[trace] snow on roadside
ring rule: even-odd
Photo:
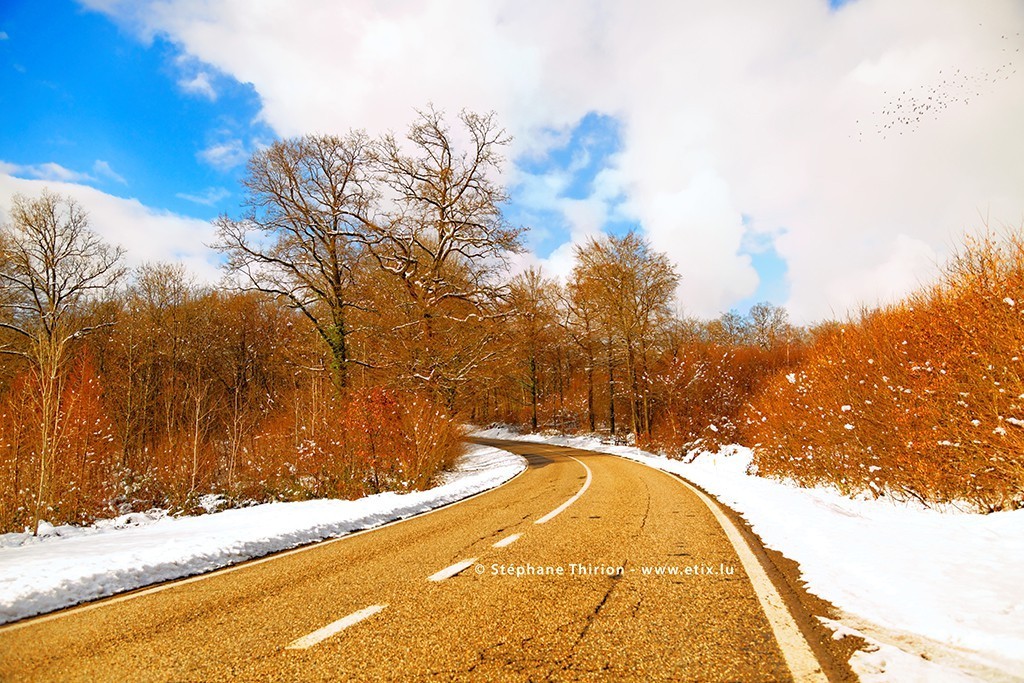
[[[736,446],[699,454],[691,463],[655,455],[631,447],[610,445],[593,436],[574,437],[522,435],[502,428],[473,433],[478,436],[539,441],[616,454],[684,476],[742,515],[765,544],[798,563],[808,589],[842,610],[841,620],[831,623],[837,638],[849,634],[865,636],[874,649],[856,654],[851,663],[864,680],[1023,680],[1024,657],[1024,510],[983,515],[933,510],[886,500],[851,499],[829,489],[808,489],[746,473],[752,457],[750,450]]]
[[[161,511],[134,513],[86,527],[45,527],[45,533],[37,538],[25,533],[0,535],[0,624],[164,581],[201,573],[264,555],[405,518],[456,501],[502,484],[526,469],[525,459],[495,448],[472,446],[435,488],[409,493],[383,493],[356,500],[325,499],[286,503],[272,503],[196,516],[172,518]]]

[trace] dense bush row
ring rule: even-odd
[[[195,352],[175,359],[162,355],[169,347],[133,359],[134,368],[116,355],[133,327],[127,324],[80,351],[62,386],[61,410],[53,449],[42,473],[38,444],[39,407],[37,380],[29,370],[16,371],[0,401],[0,531],[19,531],[33,526],[41,474],[45,482],[42,518],[51,523],[87,523],[96,518],[155,507],[186,513],[199,511],[204,495],[219,494],[224,504],[331,497],[352,498],[388,490],[422,489],[461,452],[461,429],[435,402],[411,392],[383,387],[352,388],[343,397],[336,394],[327,373],[298,369],[283,348],[261,359],[250,344],[246,375],[227,374],[240,381],[223,383],[207,375],[196,390],[197,361],[215,364],[226,345],[208,338],[200,345],[201,326],[186,326],[184,336],[172,341]],[[268,336],[287,331],[270,326],[246,331]],[[259,375],[278,372],[272,366],[279,363],[289,370],[272,377]],[[202,298],[217,311],[213,294]],[[100,358],[107,372],[97,373]],[[233,303],[220,295],[219,304]]]
[[[1024,506],[1024,236],[1016,233],[967,240],[935,283],[903,301],[841,322],[825,322],[807,330],[792,327],[781,309],[762,303],[745,316],[732,312],[707,322],[661,316],[638,337],[639,324],[607,314],[623,306],[606,292],[585,291],[575,279],[565,288],[547,282],[542,299],[553,303],[530,312],[532,324],[519,334],[519,347],[519,365],[510,366],[504,403],[498,399],[483,417],[572,431],[599,431],[677,456],[734,442],[752,446],[760,474],[789,478],[805,485],[830,484],[845,492],[919,500],[929,504],[957,501],[983,511]]]
[[[969,241],[962,253],[952,260],[940,282],[897,305],[862,314],[858,320],[821,330],[798,368],[775,377],[765,391],[751,397],[743,438],[756,446],[757,466],[762,473],[789,477],[806,484],[829,483],[849,492],[867,491],[930,502],[965,500],[986,511],[1024,505],[1024,360],[1024,308],[1017,303],[1024,298],[1024,245],[1018,235],[999,242],[991,238]]]

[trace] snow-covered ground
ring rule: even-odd
[[[479,436],[537,441],[616,454],[684,476],[742,515],[765,544],[798,563],[808,589],[842,610],[838,621],[824,620],[839,638],[857,634],[872,644],[873,652],[858,652],[850,662],[864,681],[1024,681],[1024,510],[983,515],[927,509],[885,500],[851,499],[827,489],[809,489],[748,474],[751,451],[733,446],[714,453],[701,453],[689,463],[652,454],[631,447],[610,445],[593,436],[574,437],[523,435],[501,428],[474,433]]]
[[[86,527],[46,526],[38,538],[28,534],[0,534],[0,624],[155,583],[201,573],[260,556],[405,518],[467,497],[503,483],[525,469],[525,459],[494,448],[474,446],[456,464],[454,471],[444,474],[440,485],[425,491],[406,493],[383,493],[352,501],[326,499],[287,503],[273,503],[189,517],[169,517],[162,511],[134,513]]]
[[[683,475],[744,516],[765,544],[798,562],[808,589],[839,608],[838,620],[824,620],[839,638],[856,634],[872,644],[872,651],[857,653],[850,662],[864,681],[1024,681],[1024,511],[980,515],[920,508],[885,500],[854,500],[827,489],[808,489],[747,474],[752,454],[739,446],[701,455],[686,463],[629,447],[609,445],[594,437],[524,436],[499,428],[476,435],[547,442],[615,454]],[[45,527],[38,538],[25,533],[0,535],[0,624],[165,580],[192,575],[271,553],[404,518],[497,486],[525,469],[522,458],[492,448],[474,447],[434,489],[406,494],[385,493],[353,501],[329,500],[268,504],[190,517],[169,517],[162,511],[135,513],[85,527]]]

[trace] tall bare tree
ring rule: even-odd
[[[565,289],[563,310],[565,314],[562,325],[568,333],[570,338],[583,356],[587,383],[587,408],[589,428],[591,432],[596,431],[596,396],[595,375],[601,341],[600,336],[596,294],[584,271],[576,267],[571,274]],[[614,403],[610,400],[610,426],[614,434]],[[613,385],[610,381],[610,394],[614,396]]]
[[[558,285],[555,281],[544,277],[539,269],[532,267],[512,279],[508,301],[514,312],[510,320],[513,342],[518,349],[520,372],[530,396],[532,429],[536,430],[538,426],[538,406],[541,390],[541,376],[550,350],[558,341],[555,334],[558,323],[558,313],[557,304],[559,297]]]
[[[749,314],[750,324],[750,333],[753,343],[765,350],[772,350],[781,344],[785,343],[788,352],[789,345],[794,336],[794,330],[790,324],[788,314],[785,308],[773,305],[768,302],[761,302],[751,307]]]
[[[350,366],[365,362],[352,356],[350,338],[355,328],[350,317],[353,311],[367,307],[356,285],[357,264],[362,260],[372,230],[369,220],[378,197],[371,175],[369,139],[362,132],[353,132],[343,137],[323,135],[280,141],[252,156],[244,180],[246,213],[240,221],[223,216],[217,222],[219,239],[215,246],[228,256],[227,271],[240,276],[244,286],[281,297],[308,318],[330,351],[332,376],[339,391],[349,384]]]
[[[387,134],[374,147],[379,180],[386,186],[392,204],[379,228],[372,252],[382,268],[400,280],[408,315],[401,327],[416,338],[415,351],[407,374],[450,399],[455,387],[494,351],[488,348],[488,335],[462,336],[469,324],[495,314],[493,304],[504,289],[499,279],[508,254],[518,250],[520,230],[509,225],[502,216],[501,205],[508,197],[495,177],[503,160],[500,150],[512,140],[490,114],[460,113],[461,129],[452,132],[440,111],[430,108],[420,113],[403,142]]]
[[[59,442],[62,386],[71,357],[73,341],[113,321],[86,320],[79,315],[81,306],[115,285],[126,273],[121,264],[123,249],[109,246],[90,229],[87,214],[74,199],[45,190],[35,199],[18,194],[13,197],[10,222],[0,226],[0,309],[4,313],[0,326],[11,338],[0,349],[1,353],[23,357],[29,362],[37,382],[42,418],[39,428],[39,469],[35,501],[34,532],[38,533],[39,522],[48,498],[48,483],[53,456]]]
[[[753,339],[751,319],[734,310],[730,310],[716,319],[708,321],[705,325],[705,335],[708,341],[725,346],[736,345],[750,345]]]
[[[650,432],[650,381],[648,369],[652,341],[667,327],[671,317],[671,304],[680,278],[667,255],[653,250],[645,239],[633,232],[621,237],[609,236],[595,238],[576,248],[577,265],[573,276],[596,301],[599,325],[604,331],[607,347],[610,394],[614,392],[614,347],[619,347],[625,356],[630,395],[630,417],[634,433]],[[614,411],[614,397],[610,398],[610,422]]]

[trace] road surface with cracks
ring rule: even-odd
[[[479,440],[524,455],[530,468],[494,491],[402,522],[204,576],[171,583],[0,628],[0,679],[5,680],[466,680],[824,680],[847,677],[848,671],[830,661],[809,627],[806,615],[794,620],[774,587],[730,520],[711,501],[672,476],[620,458],[549,445]]]

